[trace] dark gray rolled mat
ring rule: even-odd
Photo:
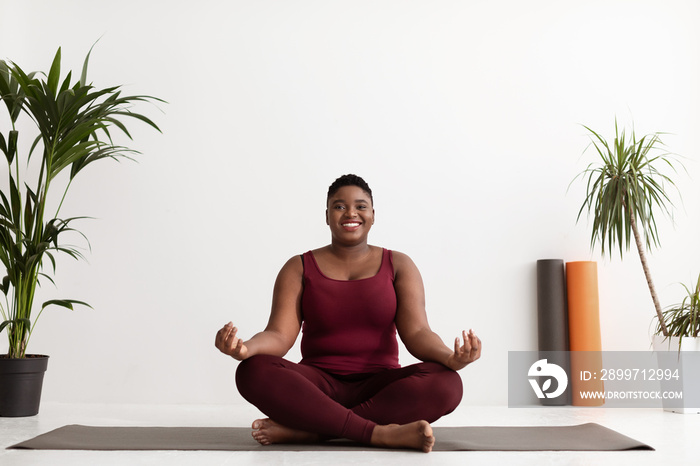
[[[544,259],[537,261],[537,301],[538,323],[538,350],[543,354],[547,352],[557,352],[546,355],[548,362],[557,364],[570,374],[570,364],[567,351],[569,351],[569,333],[568,322],[567,289],[564,264],[563,259]],[[570,391],[568,387],[566,393],[554,399],[541,399],[540,402],[544,405],[566,405],[571,403]]]
[[[101,427],[77,425],[68,425],[7,448],[16,449],[60,450],[173,450],[262,451],[326,451],[379,450],[373,447],[340,440],[316,444],[293,444],[262,446],[253,440],[250,428],[222,427]],[[555,450],[588,451],[654,450],[649,446],[596,423],[589,423],[573,426],[506,426],[434,427],[437,440],[433,451],[532,451]]]

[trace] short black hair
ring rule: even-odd
[[[347,186],[357,186],[369,195],[372,205],[374,205],[372,190],[364,179],[354,174],[347,174],[339,177],[329,186],[327,197],[327,202],[337,193],[340,188]]]

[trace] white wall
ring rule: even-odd
[[[594,157],[581,154],[588,142],[582,123],[611,136],[615,116],[627,124],[634,118],[639,133],[666,131],[668,148],[684,156],[688,172],[676,176],[684,201],[673,222],[660,220],[662,249],[651,253],[651,267],[665,305],[680,297],[679,281],[689,281],[700,272],[698,163],[700,116],[700,3],[693,0],[623,1],[250,1],[144,2],[0,0],[0,54],[28,69],[47,69],[58,45],[63,47],[64,66],[78,70],[92,43],[101,37],[92,55],[91,78],[98,87],[124,83],[127,92],[156,95],[170,102],[157,108],[138,107],[162,125],[163,135],[134,124],[134,147],[144,153],[137,163],[108,163],[90,168],[75,184],[62,214],[97,217],[81,224],[92,245],[88,263],[60,262],[56,288],[44,287],[41,298],[66,297],[88,300],[96,310],[46,310],[31,343],[31,351],[52,355],[43,400],[60,402],[239,403],[233,380],[235,364],[213,348],[214,331],[232,319],[247,337],[265,326],[275,274],[288,257],[325,244],[330,239],[323,218],[326,187],[341,173],[356,172],[367,179],[375,192],[377,216],[372,242],[410,254],[424,275],[431,324],[449,342],[463,328],[474,328],[485,343],[482,360],[462,372],[466,385],[465,404],[506,404],[507,351],[536,349],[535,261],[542,258],[599,261],[603,347],[608,350],[647,350],[653,309],[636,253],[605,260],[589,247],[589,224],[575,220],[586,186],[570,182]]]

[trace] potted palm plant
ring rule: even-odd
[[[60,306],[71,309],[76,305],[88,305],[75,299],[53,299],[38,305],[34,302],[35,292],[42,283],[53,282],[57,254],[65,254],[76,259],[83,257],[78,247],[65,243],[64,238],[70,233],[81,235],[73,225],[83,217],[63,218],[59,216],[63,202],[74,178],[90,164],[104,159],[131,158],[138,152],[114,143],[110,131],[114,127],[131,139],[124,120],[137,119],[159,130],[156,124],[144,115],[131,111],[134,103],[160,101],[150,96],[123,96],[119,86],[98,89],[87,82],[87,71],[90,52],[86,56],[80,77],[74,81],[70,72],[61,78],[61,51],[59,47],[48,73],[38,72],[25,73],[16,63],[0,60],[0,98],[6,111],[9,130],[0,127],[0,149],[5,157],[8,169],[0,183],[0,257],[5,273],[1,274],[0,288],[5,299],[0,299],[0,330],[7,333],[9,346],[8,353],[0,356],[0,416],[25,416],[37,414],[44,372],[47,366],[48,356],[27,354],[27,346],[40,314],[47,306]],[[25,128],[34,128],[27,139],[20,139]],[[31,147],[26,151],[19,150],[25,146]]]
[[[633,238],[640,259],[654,306],[661,334],[665,336],[669,334],[648,265],[645,249],[660,246],[654,211],[658,210],[668,215],[673,205],[665,189],[676,186],[670,177],[660,171],[659,165],[675,170],[676,161],[669,153],[662,151],[663,145],[659,133],[649,134],[638,139],[633,129],[630,137],[624,130],[620,131],[616,119],[614,142],[610,143],[601,135],[588,127],[584,126],[589,133],[591,144],[600,158],[599,163],[592,163],[576,177],[585,179],[587,184],[586,196],[578,214],[577,223],[584,211],[593,216],[591,247],[600,242],[603,255],[610,254],[617,248],[622,258],[624,250],[628,251]]]

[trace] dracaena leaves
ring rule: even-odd
[[[647,263],[645,250],[660,245],[655,215],[656,210],[670,215],[672,203],[665,190],[676,187],[671,178],[661,170],[669,168],[675,172],[674,160],[669,153],[663,151],[663,146],[658,133],[650,134],[637,139],[633,130],[629,137],[624,130],[620,131],[616,119],[614,140],[611,144],[597,132],[587,127],[593,148],[599,157],[599,162],[591,164],[577,176],[586,180],[587,187],[585,199],[578,213],[577,222],[585,210],[593,219],[591,242],[592,249],[598,241],[604,254],[611,254],[615,248],[619,249],[620,257],[629,249],[633,237],[640,258],[662,333],[668,335],[659,301]]]
[[[615,125],[615,137],[612,144],[595,131],[584,126],[590,134],[591,146],[599,157],[599,161],[591,164],[577,176],[585,180],[587,185],[586,196],[577,216],[577,222],[585,211],[593,220],[591,237],[591,248],[599,242],[604,255],[618,249],[620,254],[629,249],[632,238],[632,221],[636,222],[643,233],[647,248],[656,247],[660,245],[655,215],[656,210],[668,215],[673,205],[667,193],[668,188],[675,188],[675,184],[660,168],[664,167],[674,169],[674,159],[667,153],[663,152],[663,144],[658,133],[646,135],[638,140],[633,131],[630,137],[624,130],[620,131],[616,120]]]

